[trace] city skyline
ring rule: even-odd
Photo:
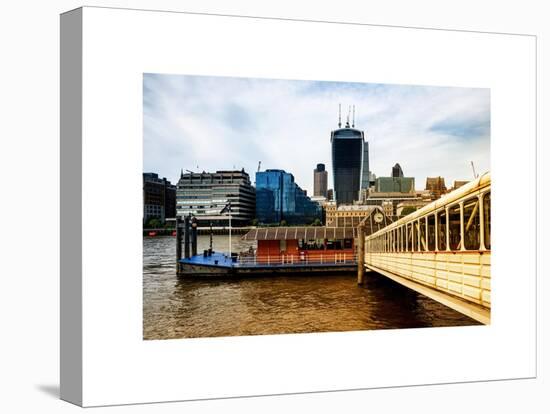
[[[175,183],[182,168],[197,172],[245,168],[254,183],[259,160],[262,169],[283,169],[293,174],[296,181],[309,195],[313,195],[313,170],[318,163],[324,163],[329,173],[328,187],[333,189],[330,133],[338,127],[338,103],[342,104],[342,117],[345,124],[348,105],[356,105],[355,126],[365,132],[365,139],[369,142],[371,171],[378,176],[391,176],[392,166],[399,162],[406,176],[415,177],[416,189],[423,189],[427,176],[443,176],[449,185],[455,180],[468,180],[473,178],[470,161],[474,161],[478,174],[490,170],[490,89],[355,83],[347,82],[303,81],[154,74],[143,74],[143,91],[144,171],[155,172]]]

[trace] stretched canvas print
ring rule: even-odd
[[[144,160],[143,189],[143,303],[144,339],[271,334],[487,324],[490,319],[490,89],[179,75],[144,73],[143,78]],[[360,249],[359,235],[366,239]]]
[[[493,380],[536,377],[536,276],[535,37],[529,36],[293,20],[83,7],[61,15],[61,398],[84,407],[95,406]]]

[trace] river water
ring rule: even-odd
[[[177,279],[175,269],[175,237],[143,237],[143,339],[160,339],[319,332],[452,326],[477,325],[477,322],[428,298],[379,275],[367,272],[365,285],[361,287],[356,284],[356,275],[308,275],[261,277],[236,280],[199,280]],[[218,251],[228,251],[228,236],[213,236],[213,250]],[[233,251],[244,251],[255,243],[240,240],[240,236],[233,236]],[[209,236],[198,236],[198,252],[209,248]]]

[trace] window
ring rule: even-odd
[[[403,247],[403,226],[401,226],[398,228],[399,238],[399,245],[398,249],[400,253],[401,252],[404,250]]]
[[[435,251],[435,215],[431,214],[427,217],[428,229],[428,250],[431,251]]]
[[[342,248],[342,241],[340,240],[327,240],[327,242],[326,246],[327,250],[341,250]]]
[[[426,225],[425,218],[423,218],[418,221],[420,229],[420,240],[419,251],[423,251],[427,250],[426,237]]]
[[[397,252],[400,252],[401,250],[401,229],[399,226],[396,230],[397,236]]]
[[[417,250],[417,243],[416,226],[414,222],[410,224],[410,243],[411,241],[410,247],[410,251],[414,251],[413,252]]]
[[[491,249],[491,239],[490,235],[491,231],[491,195],[492,194],[488,193],[484,195],[483,202],[484,226],[484,240],[485,248],[489,250]]]
[[[480,246],[480,225],[479,202],[477,197],[464,202],[464,241],[465,249],[470,250],[478,250]]]
[[[460,219],[460,205],[455,205],[450,207],[448,221],[449,219],[449,241],[451,250],[456,250],[460,249],[461,232]]]
[[[446,211],[442,211],[437,214],[438,226],[437,242],[439,251],[445,251],[446,249]]]
[[[411,246],[412,248],[411,241],[411,235],[412,233],[411,228],[411,224],[409,223],[407,224],[406,225],[406,236],[405,251],[411,251]]]

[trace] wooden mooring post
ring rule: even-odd
[[[182,255],[182,227],[181,229],[182,222],[181,217],[177,216],[176,219],[176,270],[178,274],[180,269],[179,270],[180,265],[179,260],[181,259]]]
[[[198,232],[197,227],[198,225],[196,217],[192,217],[191,222],[191,256],[196,256],[197,254],[197,234]]]
[[[187,259],[191,257],[190,250],[190,217],[185,215],[184,220],[184,255],[185,259]]]

